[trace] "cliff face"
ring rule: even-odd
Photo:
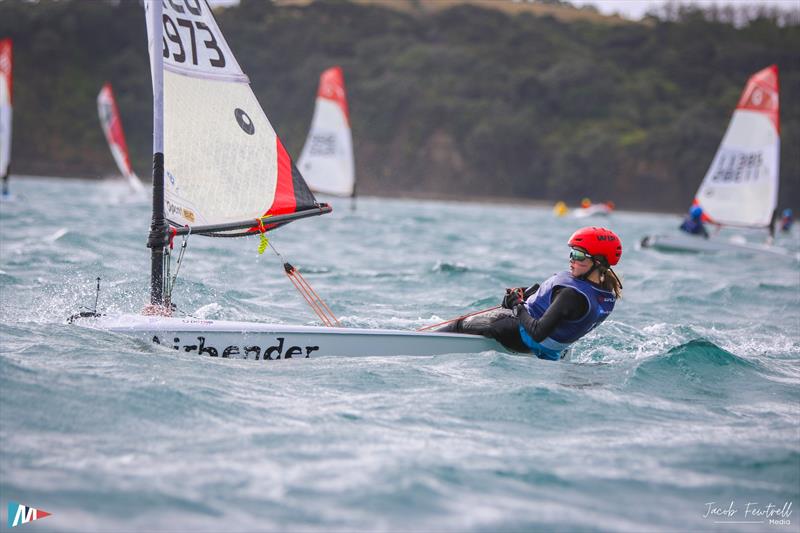
[[[386,2],[267,3],[260,0],[243,0],[239,6],[218,10],[217,19],[266,112],[291,154],[299,154],[311,117],[319,72],[334,64],[343,66],[349,99],[360,193],[442,195],[556,200],[613,199],[619,207],[682,210],[688,205],[714,154],[746,79],[754,72],[774,62],[780,67],[782,111],[782,206],[800,196],[800,160],[792,147],[800,146],[800,25],[763,17],[737,27],[701,12],[687,11],[668,21],[650,18],[646,24],[611,23],[595,13],[573,19],[525,10],[485,9],[480,2],[444,8],[447,2],[409,1],[409,9],[385,8]],[[114,84],[134,166],[140,175],[149,176],[151,149],[151,92],[143,10],[134,2],[113,3],[70,1],[29,3],[15,0],[0,2],[0,34],[15,40],[14,173],[97,176],[115,173],[96,115],[95,98],[104,80]]]

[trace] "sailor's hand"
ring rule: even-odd
[[[523,293],[523,299],[526,300],[532,295],[536,293],[538,290],[540,286],[539,284],[535,284],[530,287],[524,290]]]
[[[504,298],[502,303],[502,307],[506,309],[511,309],[513,310],[515,306],[523,302],[523,289],[519,288],[513,289],[506,289],[506,294]]]

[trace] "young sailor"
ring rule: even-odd
[[[698,205],[693,205],[688,214],[680,226],[679,229],[687,233],[695,235],[700,235],[707,239],[709,235],[703,223],[703,209]]]
[[[519,288],[506,290],[501,309],[471,316],[448,323],[435,331],[474,334],[494,338],[510,350],[523,353],[531,353],[542,359],[558,360],[564,357],[570,345],[600,325],[612,313],[617,298],[621,297],[622,284],[611,268],[618,263],[622,254],[622,242],[614,232],[606,228],[584,227],[575,232],[569,239],[570,255],[569,271],[557,273],[543,282],[527,289]]]
[[[792,209],[787,208],[782,212],[782,216],[780,220],[780,227],[781,231],[786,232],[790,232],[793,222],[794,222]]]

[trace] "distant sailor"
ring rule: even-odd
[[[691,207],[687,216],[679,227],[684,232],[695,235],[700,235],[707,239],[709,235],[703,223],[703,210],[698,204]]]
[[[436,331],[481,335],[495,339],[512,351],[533,354],[542,359],[559,360],[565,356],[570,345],[600,325],[613,311],[616,300],[621,297],[622,284],[611,268],[619,262],[622,254],[621,239],[607,228],[585,227],[575,232],[569,239],[570,254],[569,271],[559,272],[543,282],[528,288],[507,289],[500,309],[457,320],[442,327]]]
[[[791,208],[787,208],[782,212],[782,216],[780,220],[780,227],[781,231],[786,232],[790,231],[794,221],[793,218],[793,213]]]

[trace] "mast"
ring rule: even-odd
[[[161,47],[163,30],[162,21],[163,6],[161,0],[147,0],[149,7],[149,12],[152,31],[152,38],[149,44],[152,61],[153,107],[153,172],[152,176],[153,190],[152,218],[147,245],[151,250],[151,294],[150,301],[152,305],[159,306],[170,305],[164,299],[164,280],[165,248],[168,243],[168,227],[165,219],[164,206],[164,165],[163,142],[163,59]]]

